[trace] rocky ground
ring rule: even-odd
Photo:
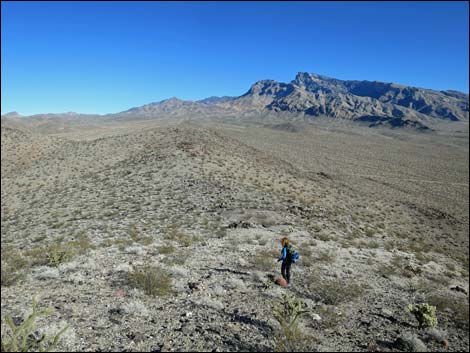
[[[18,325],[30,313],[32,298],[37,297],[40,307],[54,307],[54,312],[36,322],[36,335],[54,333],[68,324],[56,350],[73,351],[269,351],[285,348],[310,351],[399,351],[403,350],[468,351],[468,139],[440,137],[429,139],[420,135],[369,133],[372,129],[346,132],[320,126],[297,130],[183,122],[177,124],[110,129],[104,134],[85,130],[81,133],[41,135],[2,126],[1,198],[2,268],[2,340],[10,335],[3,318],[9,314]],[[287,234],[301,254],[301,261],[293,267],[293,283],[287,290],[273,284],[279,273],[280,238]],[[288,336],[273,314],[285,295],[302,300],[308,310],[299,320],[295,335]],[[426,303],[437,306],[438,326],[433,329],[420,329],[414,317],[404,309],[407,304]],[[364,153],[373,146],[374,154]],[[402,178],[387,178],[391,173]]]

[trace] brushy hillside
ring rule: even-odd
[[[51,306],[54,311],[36,321],[35,337],[54,334],[67,327],[56,347],[67,351],[166,351],[170,350],[239,351],[305,350],[310,351],[369,351],[418,349],[468,351],[468,140],[440,137],[433,143],[424,135],[401,134],[394,136],[363,130],[336,130],[332,128],[284,129],[184,122],[167,126],[144,125],[94,134],[87,128],[82,135],[40,135],[2,126],[1,226],[2,240],[2,341],[11,337],[5,318],[8,314],[18,326],[29,314],[34,296],[41,307]],[[280,237],[289,235],[302,258],[293,268],[293,283],[289,289],[279,288],[273,281],[279,274]],[[427,303],[436,307],[437,327],[421,327],[406,305]],[[281,317],[295,318],[296,322],[288,324]]]

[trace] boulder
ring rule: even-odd
[[[409,333],[405,333],[398,337],[395,341],[393,345],[396,349],[407,352],[425,352],[428,350],[427,349],[425,345],[418,337],[414,335]]]
[[[283,278],[277,278],[275,281],[276,284],[284,288],[287,288],[288,286],[288,285],[287,281]]]

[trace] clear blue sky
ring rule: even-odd
[[[452,89],[468,92],[469,58],[469,4],[465,2],[180,2],[1,2],[1,112],[17,111],[22,114],[74,111],[86,113],[111,113],[175,96],[195,100],[214,95],[242,95],[256,81],[269,78],[284,82],[290,82],[299,71],[317,73],[341,79],[361,79],[385,81],[436,89]]]

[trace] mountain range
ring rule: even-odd
[[[447,121],[469,121],[469,94],[451,90],[439,91],[396,84],[376,81],[341,80],[317,74],[300,72],[289,84],[270,80],[261,80],[252,85],[246,93],[237,97],[211,97],[197,101],[182,100],[175,97],[137,107],[118,113],[104,115],[105,119],[117,120],[180,117],[215,117],[226,116],[286,113],[311,118],[320,116],[366,122],[371,126],[384,125],[395,127],[412,127],[420,129],[427,129],[427,124],[437,119]],[[87,115],[75,113],[41,114],[29,116],[36,119],[52,119],[95,118],[99,115]],[[19,118],[19,113],[14,112],[2,115],[2,120]]]

